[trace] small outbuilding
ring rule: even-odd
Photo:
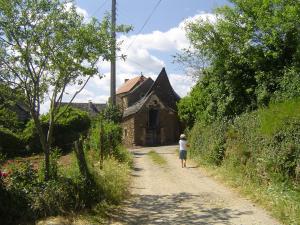
[[[165,68],[163,68],[155,81],[142,75],[129,80],[126,79],[124,84],[118,88],[116,97],[117,103],[123,111],[122,127],[123,129],[123,141],[125,145],[130,146],[136,145],[139,146],[152,146],[172,144],[177,142],[182,127],[178,117],[176,104],[180,99],[179,95],[174,91],[169,81]]]

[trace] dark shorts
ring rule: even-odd
[[[187,151],[185,150],[180,150],[179,155],[179,159],[184,160],[186,160],[187,156]]]

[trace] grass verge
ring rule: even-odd
[[[152,150],[148,152],[148,154],[154,163],[158,164],[159,165],[165,165],[167,163],[165,159],[159,154],[155,151],[153,150]]]

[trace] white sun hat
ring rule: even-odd
[[[180,136],[181,140],[182,138],[186,138],[185,134],[181,134]]]

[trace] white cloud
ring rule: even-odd
[[[169,74],[169,79],[172,86],[175,91],[179,96],[183,97],[187,95],[190,91],[192,87],[193,86],[194,86],[196,82],[195,81],[191,76],[187,76],[186,74],[178,74],[173,73]]]
[[[84,18],[88,18],[88,16],[89,16],[87,11],[77,6],[76,5],[76,10],[78,14],[82,15]]]
[[[142,34],[129,36],[123,35],[120,37],[120,41],[124,41],[122,46],[127,52],[128,48],[152,50],[164,51],[179,50],[189,46],[188,38],[187,40],[184,26],[185,28],[186,23],[198,20],[200,19],[212,22],[213,24],[216,20],[216,15],[209,13],[201,12],[201,13],[192,17],[187,18],[180,23],[177,27],[172,28],[165,32],[159,31],[154,31],[148,34]]]
[[[65,8],[66,10],[70,10],[72,6],[74,6],[76,10],[76,12],[85,18],[86,21],[88,17],[88,12],[84,9],[80,8],[79,6],[72,4],[74,3],[69,2],[65,4]]]

